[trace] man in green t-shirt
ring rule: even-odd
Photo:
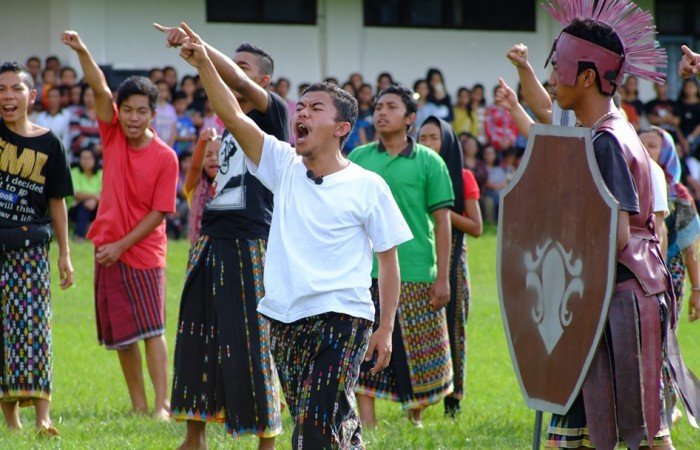
[[[408,132],[415,118],[417,107],[412,91],[402,86],[394,85],[381,92],[376,101],[372,120],[380,140],[357,148],[348,155],[351,161],[382,176],[389,186],[396,201],[415,238],[398,246],[401,275],[401,296],[397,314],[393,341],[397,346],[393,353],[390,366],[382,372],[371,374],[372,361],[364,361],[356,390],[362,424],[373,428],[376,424],[374,398],[379,397],[401,402],[414,423],[421,424],[423,408],[437,402],[453,390],[452,370],[444,305],[449,301],[449,258],[451,235],[449,212],[454,200],[454,194],[446,165],[437,153],[413,141]],[[372,291],[377,317],[379,312],[376,257],[372,273],[374,281]]]

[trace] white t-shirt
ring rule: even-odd
[[[266,254],[264,273],[265,296],[258,305],[259,312],[273,319],[287,323],[329,312],[341,313],[374,321],[374,308],[369,291],[373,251],[383,252],[411,239],[412,235],[387,185],[381,177],[351,162],[347,168],[324,177],[322,183],[317,185],[306,176],[307,169],[293,147],[266,134],[259,167],[246,158],[249,171],[274,193],[274,209]]]
[[[654,200],[653,205],[654,212],[663,212],[665,217],[670,214],[668,203],[667,185],[663,169],[654,161],[650,159],[650,164],[652,175],[652,180]]]

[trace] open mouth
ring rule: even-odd
[[[295,135],[296,141],[297,143],[301,143],[305,142],[305,141],[308,136],[310,131],[305,125],[301,123],[297,123],[297,124],[294,131],[295,131]]]
[[[12,113],[16,111],[17,110],[17,106],[15,105],[4,105],[2,108],[3,112]]]

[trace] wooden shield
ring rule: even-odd
[[[532,409],[562,414],[568,410],[579,392],[604,329],[610,300],[614,289],[618,204],[605,185],[596,163],[589,128],[534,125],[531,129],[527,149],[512,182],[501,192],[498,234],[498,282],[502,316],[513,365],[527,405]]]

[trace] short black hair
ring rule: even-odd
[[[620,55],[624,55],[624,48],[622,43],[612,27],[604,23],[589,19],[575,19],[562,31],[571,35],[590,42]],[[611,97],[617,89],[613,93],[607,94],[602,91],[601,74],[599,74],[593,62],[585,62],[583,61],[579,63],[577,75],[579,75],[586,70],[591,69],[595,71],[596,75],[596,84],[600,93],[606,96]],[[614,79],[609,81],[617,88]],[[609,74],[603,74],[604,77]],[[617,77],[618,73],[613,75]]]
[[[65,66],[61,68],[59,72],[59,77],[62,77],[65,72],[72,72],[76,77],[77,79],[77,73],[75,69],[73,67],[69,66]]]
[[[375,101],[375,106],[381,97],[388,94],[394,94],[399,96],[404,104],[406,108],[406,117],[413,113],[417,113],[417,103],[414,97],[414,92],[410,89],[400,84],[394,84],[379,93]]]
[[[265,51],[257,46],[251,43],[243,43],[236,49],[236,53],[245,52],[253,54],[257,56],[259,67],[262,73],[266,75],[272,76],[274,72],[274,61],[272,57]]]
[[[60,61],[58,57],[54,55],[50,55],[45,58],[45,64],[47,64],[50,62],[57,62],[60,66]]]
[[[152,111],[155,111],[158,98],[158,88],[148,78],[141,76],[131,76],[124,80],[119,87],[117,91],[117,107],[119,108],[123,102],[133,95],[142,95],[147,97],[149,101],[149,105]]]
[[[350,131],[340,139],[340,147],[342,148],[350,135],[357,121],[359,112],[357,100],[351,95],[336,85],[326,82],[318,83],[314,83],[309,86],[302,92],[302,96],[310,92],[325,92],[329,94],[333,100],[337,112],[336,117],[336,122],[346,122],[350,123]]]
[[[22,80],[27,86],[30,91],[35,89],[34,81],[32,76],[26,67],[21,65],[15,61],[5,61],[0,66],[0,74],[7,72],[13,72],[19,75]]]
[[[173,94],[171,100],[172,103],[174,103],[179,100],[186,99],[187,99],[187,95],[184,91],[180,90],[176,90]]]
[[[41,64],[41,60],[38,56],[34,55],[30,56],[29,56],[26,61],[26,65],[27,65],[31,62],[37,62]]]

